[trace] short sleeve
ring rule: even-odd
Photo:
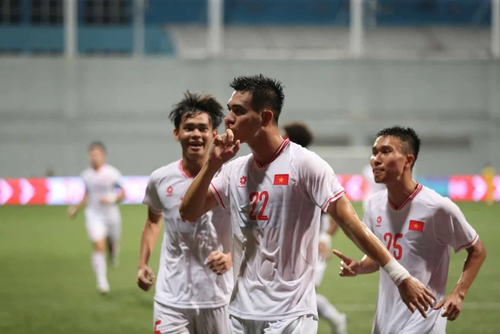
[[[156,213],[159,214],[163,213],[163,206],[159,197],[155,180],[154,180],[153,176],[151,176],[148,182],[147,188],[146,189],[145,196],[143,200],[143,204],[148,205],[149,208]]]
[[[321,208],[323,212],[327,212],[328,204],[340,198],[345,192],[333,170],[327,163],[313,152],[307,152],[300,161],[299,170],[299,181],[303,186],[306,193],[310,200],[316,205]]]
[[[441,207],[435,212],[435,224],[436,236],[438,240],[454,248],[456,253],[465,248],[473,246],[478,241],[478,234],[467,221],[465,217],[457,205],[447,198],[445,198]]]
[[[235,161],[231,161],[223,166],[219,172],[215,176],[211,183],[210,188],[218,203],[218,205],[224,209],[228,208],[230,199],[229,194],[230,177]]]

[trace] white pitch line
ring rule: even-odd
[[[466,302],[462,304],[462,309],[469,310],[500,310],[500,302]],[[339,311],[358,312],[375,311],[375,304],[333,304]]]

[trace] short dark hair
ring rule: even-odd
[[[275,79],[270,78],[260,74],[259,75],[249,76],[242,76],[234,78],[230,85],[235,91],[248,92],[252,92],[252,99],[251,106],[254,111],[261,111],[265,108],[269,108],[273,113],[273,117],[277,125],[278,120],[283,107],[285,97],[283,90],[283,86],[281,82]]]
[[[287,137],[293,142],[303,147],[307,147],[313,142],[313,137],[312,133],[309,129],[306,124],[298,122],[292,122],[294,123],[289,123],[283,126],[283,128],[286,132]]]
[[[402,143],[407,145],[402,145],[403,151],[408,154],[412,154],[415,158],[412,167],[413,168],[418,157],[421,141],[419,137],[413,129],[409,127],[393,126],[382,130],[377,133],[377,137],[381,137],[392,136],[400,139]]]
[[[178,130],[182,121],[183,117],[189,118],[194,117],[201,112],[206,113],[209,117],[213,129],[217,129],[224,119],[224,110],[221,104],[210,94],[194,93],[186,91],[182,100],[175,105],[170,113],[169,117],[172,123],[174,123],[176,129]]]
[[[100,141],[94,141],[90,143],[89,148],[88,150],[90,151],[95,148],[99,148],[100,149],[105,153],[106,153],[106,149],[104,143]]]

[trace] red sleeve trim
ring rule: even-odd
[[[473,245],[474,245],[478,238],[478,234],[476,234],[476,235],[471,242],[467,243],[467,244],[462,246],[455,250],[455,253],[457,253],[461,250],[465,248],[467,248]]]
[[[334,201],[336,200],[345,193],[345,190],[342,190],[342,191],[338,193],[332,197],[328,199],[325,205],[322,209],[323,212],[326,212],[327,209],[329,204]]]
[[[213,183],[211,183],[211,185],[215,192],[218,198],[220,204],[225,210],[226,208],[223,201],[221,196],[219,192]]]

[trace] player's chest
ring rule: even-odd
[[[397,260],[414,255],[420,256],[431,251],[435,242],[435,236],[432,218],[423,213],[415,212],[410,213],[388,212],[381,212],[373,218],[375,219],[373,230],[378,239],[382,241],[387,248]]]
[[[110,190],[113,186],[114,182],[115,183],[111,175],[104,173],[98,173],[100,174],[95,174],[88,177],[86,181],[89,187],[90,188],[94,191],[100,192],[102,191],[106,191]]]
[[[294,204],[292,202],[298,189],[297,179],[288,166],[283,166],[280,168],[273,168],[266,171],[247,171],[243,170],[239,171],[233,175],[233,183],[236,187],[232,186],[231,197],[232,204],[237,208],[239,215],[239,220],[245,224],[256,223],[263,225],[270,221],[275,221],[280,212],[286,211],[286,208]]]
[[[170,180],[166,179],[161,181],[157,186],[157,190],[158,196],[163,206],[166,210],[171,211],[179,208],[181,202],[184,195],[192,182],[192,179],[188,179]]]

